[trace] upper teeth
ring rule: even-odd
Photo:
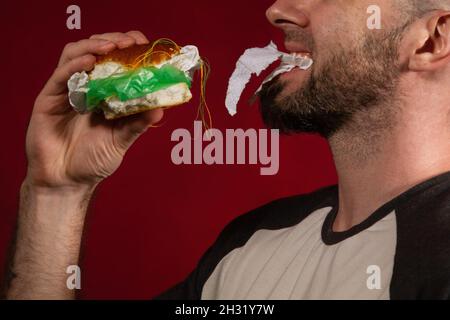
[[[310,53],[306,52],[295,52],[291,54],[294,55],[292,56],[305,58],[307,57],[310,57]]]

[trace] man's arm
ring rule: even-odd
[[[141,32],[132,31],[127,33],[114,33],[98,35],[66,46],[59,61],[58,66],[36,100],[27,133],[26,150],[28,165],[27,176],[21,187],[18,225],[13,254],[8,264],[9,275],[6,280],[6,297],[13,299],[61,299],[74,298],[74,293],[66,287],[67,267],[78,263],[83,227],[89,202],[97,185],[116,171],[128,149],[147,129],[162,118],[163,110],[154,110],[114,121],[107,121],[102,115],[93,113],[84,115],[77,114],[68,103],[67,92],[67,81],[74,72],[89,71],[94,67],[97,55],[106,54],[117,48],[122,48],[149,42]]]
[[[66,271],[68,266],[78,264],[79,253],[84,221],[89,203],[93,193],[93,188],[79,189],[51,189],[37,187],[25,180],[21,188],[18,227],[13,249],[14,256],[8,267],[6,283],[7,299],[67,299],[74,298],[74,291],[67,288],[66,283],[68,275]]]

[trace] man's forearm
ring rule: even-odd
[[[68,266],[78,264],[79,255],[85,217],[94,188],[76,189],[60,189],[36,187],[25,181],[21,188],[18,227],[15,243],[15,252],[9,266],[6,288],[7,299],[69,299],[75,296],[73,290],[68,289],[66,283],[68,275],[66,271]]]

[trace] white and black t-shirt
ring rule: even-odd
[[[450,173],[445,173],[416,186],[384,205],[363,222],[344,232],[334,232],[332,228],[338,209],[338,186],[329,187],[307,195],[296,196],[275,201],[237,218],[228,225],[201,259],[196,269],[181,283],[156,298],[159,299],[278,299],[450,299]]]

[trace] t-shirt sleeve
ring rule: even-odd
[[[199,261],[196,267],[185,280],[179,283],[173,287],[154,298],[156,300],[201,300],[203,287],[208,279],[222,259],[231,251],[244,245],[253,234],[260,224],[268,209],[267,205],[240,216],[229,223],[220,234],[214,243],[205,253]]]
[[[156,300],[200,300],[202,297],[202,291],[205,284],[223,258],[233,250],[244,246],[256,231],[260,229],[279,229],[296,224],[307,216],[318,203],[318,199],[322,201],[323,197],[322,194],[318,194],[307,203],[304,200],[306,196],[296,196],[276,200],[240,216],[231,221],[222,231],[215,242],[206,252],[202,257],[196,267],[185,280],[154,298]]]
[[[187,278],[171,288],[162,293],[154,298],[156,300],[200,300],[203,286],[204,282],[205,274],[207,266],[208,255],[211,250],[210,248],[201,259],[195,269],[189,274]]]

